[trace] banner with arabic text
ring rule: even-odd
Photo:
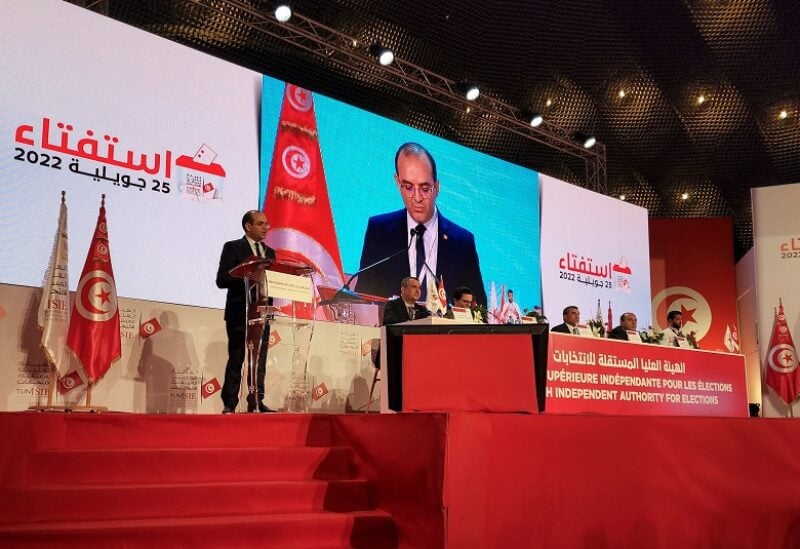
[[[748,412],[744,357],[740,355],[694,350],[552,333],[550,336],[546,395],[546,413],[597,413],[601,414],[748,417]]]

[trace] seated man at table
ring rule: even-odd
[[[681,311],[673,310],[668,313],[667,319],[668,321],[668,326],[663,332],[664,336],[661,342],[662,345],[666,346],[679,347],[679,338],[685,338],[685,337],[681,330],[682,328],[682,315]]]
[[[613,339],[627,341],[629,340],[628,330],[636,331],[637,327],[637,318],[635,314],[630,312],[626,312],[621,315],[620,320],[620,325],[611,330],[608,335],[608,339]]]
[[[579,335],[578,325],[580,321],[580,314],[578,306],[568,306],[563,309],[562,315],[564,322],[561,324],[555,326],[550,330],[553,332],[572,334]]]
[[[400,297],[386,303],[384,311],[383,322],[384,325],[389,325],[427,317],[432,314],[425,307],[417,303],[421,293],[421,286],[418,278],[409,276],[402,279],[400,290]]]
[[[473,302],[473,292],[468,286],[460,286],[453,291],[452,298],[452,306],[448,306],[447,310],[444,316],[447,318],[453,319],[454,315],[452,307],[458,307],[470,310]]]

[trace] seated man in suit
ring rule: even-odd
[[[555,326],[550,330],[553,332],[565,333],[579,335],[578,325],[580,321],[580,313],[577,306],[568,306],[563,309],[562,317],[563,315],[563,323]]]
[[[636,331],[637,327],[637,318],[635,314],[630,312],[626,312],[621,315],[620,320],[620,325],[611,330],[608,335],[608,339],[613,339],[627,341],[629,340],[628,330]]]
[[[447,318],[453,319],[454,317],[452,307],[458,307],[470,310],[473,302],[473,292],[468,286],[460,286],[453,291],[452,298],[452,306],[448,306],[447,312],[443,315]]]
[[[405,143],[397,151],[395,157],[395,183],[405,206],[400,210],[371,217],[368,222],[363,245],[360,266],[360,270],[408,246],[407,251],[359,275],[355,291],[389,298],[395,291],[394,281],[405,276],[417,277],[425,289],[428,276],[434,276],[438,280],[442,276],[447,283],[458,286],[465,285],[473,289],[476,302],[486,305],[486,296],[474,237],[472,233],[444,217],[435,203],[440,189],[435,160],[425,148],[415,143]]]
[[[384,311],[383,322],[384,325],[389,325],[430,316],[431,314],[425,307],[415,302],[420,298],[421,292],[420,280],[415,277],[405,277],[401,282],[400,297],[386,303]]]

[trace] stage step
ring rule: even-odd
[[[107,450],[80,449],[48,450],[36,452],[29,456],[25,480],[27,484],[131,484],[215,482],[248,480],[253,481],[316,479],[329,480],[349,478],[353,471],[353,450],[347,447],[231,448],[198,448],[135,448]]]
[[[65,447],[79,449],[103,448],[168,448],[206,446],[211,447],[308,446],[331,446],[331,418],[324,415],[294,414],[233,414],[199,417],[191,415],[136,415],[112,413],[83,415],[72,413],[69,418],[65,440]]]
[[[372,510],[343,513],[328,512],[234,516],[215,516],[194,518],[142,519],[24,524],[0,526],[0,545],[12,547],[146,547],[223,547],[246,546],[275,547],[346,547],[378,549],[396,547],[397,535],[392,517],[383,511]]]
[[[0,489],[0,547],[226,547],[246,545],[276,547],[396,547],[399,539],[392,516],[374,506],[367,480],[358,477],[353,447],[334,445],[331,419],[325,416],[266,414],[243,414],[198,418],[183,416],[138,416],[106,414],[69,417],[58,435],[58,420],[45,418],[53,430],[42,436],[43,444],[21,456],[17,480]]]
[[[46,485],[0,490],[0,524],[7,523],[84,521],[126,519],[198,517],[220,515],[251,515],[300,513],[324,511],[347,512],[372,509],[366,480],[361,479],[341,480],[271,481],[177,484],[83,485]]]

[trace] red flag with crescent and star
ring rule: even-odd
[[[103,195],[96,226],[76,292],[67,339],[67,345],[79,361],[90,381],[94,383],[104,376],[113,362],[119,359],[121,355],[120,317],[110,252],[105,208]]]
[[[773,331],[765,360],[766,368],[766,382],[781,398],[787,405],[791,405],[800,393],[800,372],[798,368],[798,360],[796,348],[786,320],[782,301],[779,299],[779,306],[775,316]]]
[[[342,266],[322,158],[312,93],[300,87],[286,83],[263,210],[272,226],[265,240],[275,251],[278,258],[298,261],[312,265],[316,270],[314,276],[316,284],[338,288],[342,286],[344,281]]]

